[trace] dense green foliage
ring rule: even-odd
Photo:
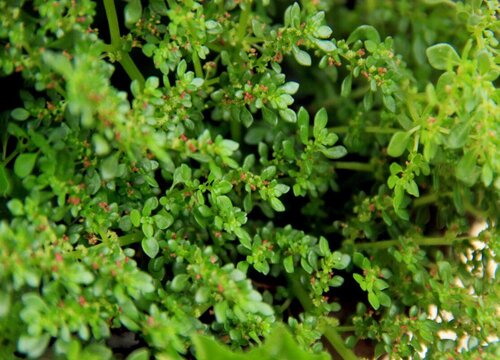
[[[500,212],[500,93],[496,86],[500,72],[500,4],[495,0],[421,0],[377,1],[305,0],[298,2],[261,0],[165,1],[0,0],[0,70],[2,89],[10,91],[0,108],[0,358],[114,359],[172,359],[196,356],[200,359],[325,359],[325,344],[343,359],[388,354],[392,358],[492,358],[500,355],[497,333],[500,289],[495,276],[500,253],[498,224]],[[109,340],[132,333],[137,342],[125,349]],[[486,224],[479,234],[470,233],[473,222]]]

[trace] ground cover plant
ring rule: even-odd
[[[3,95],[0,104],[0,358],[87,359],[342,359],[370,358],[491,359],[500,356],[497,333],[499,290],[496,274],[499,254],[500,118],[498,82],[500,55],[498,50],[500,4],[496,1],[407,0],[395,1],[304,0],[299,2],[259,0],[174,1],[0,0],[0,81]]]

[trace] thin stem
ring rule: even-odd
[[[429,194],[418,198],[413,201],[413,206],[416,207],[424,206],[430,204],[434,203],[439,199],[439,195],[435,193],[431,194]]]
[[[145,80],[142,74],[128,53],[122,51],[121,54],[121,58],[119,62],[122,66],[131,80],[136,80],[138,81],[141,88],[141,89],[144,88],[145,82]]]
[[[129,54],[121,49],[121,39],[118,20],[114,0],[104,0],[105,11],[107,17],[111,40],[111,45],[105,44],[105,50],[109,52],[115,51],[119,53],[118,60],[132,81],[136,79],[139,83],[141,88],[143,88],[145,83],[144,77],[135,64]]]
[[[127,246],[141,241],[142,240],[144,236],[143,236],[142,232],[135,232],[119,237],[118,239],[121,247]]]
[[[231,120],[230,121],[230,131],[232,140],[239,142],[241,141],[241,124],[240,122],[233,119]]]
[[[355,326],[337,326],[335,328],[337,332],[351,332],[355,331]]]
[[[346,347],[343,340],[341,336],[337,333],[336,328],[330,327],[324,329],[324,335],[338,354],[345,360],[357,360],[356,355],[350,349]],[[306,291],[302,285],[298,274],[290,274],[288,278],[291,284],[292,291],[296,298],[298,299],[305,311],[311,310],[314,306]]]
[[[4,167],[5,166],[14,158],[19,154],[19,152],[15,150],[16,151],[14,151],[10,154],[9,155],[9,156],[4,159],[2,163],[3,163]]]
[[[242,8],[240,15],[238,27],[238,31],[237,33],[238,39],[242,41],[244,39],[247,27],[248,22],[251,14],[251,4],[250,2],[246,2]]]
[[[421,246],[450,246],[453,242],[471,240],[475,237],[459,237],[450,239],[445,237],[427,237],[425,238],[415,239],[414,244]],[[364,249],[375,249],[379,250],[382,249],[386,249],[390,247],[396,246],[401,242],[398,240],[386,240],[369,243],[362,243],[354,244],[354,246],[357,250]]]
[[[334,161],[333,165],[335,169],[350,170],[356,171],[371,172],[375,169],[374,168],[372,164],[359,162],[352,162]]]
[[[215,77],[217,78],[213,78],[206,80],[204,84],[207,86],[208,86],[219,83],[220,79],[219,77]]]
[[[367,126],[362,128],[362,131],[367,133],[380,134],[392,134],[398,131],[397,129],[391,128],[385,128],[377,126]],[[339,126],[335,127],[332,127],[328,129],[336,133],[346,133],[350,130],[349,126]]]
[[[192,55],[192,59],[195,70],[196,77],[204,79],[204,76],[200,60],[198,55],[196,51],[193,51]]]
[[[117,49],[121,40],[120,32],[119,30],[119,26],[114,0],[104,0],[104,5],[107,18],[108,22],[111,40],[111,44]]]

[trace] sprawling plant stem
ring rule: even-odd
[[[323,330],[323,334],[328,341],[339,355],[341,355],[344,360],[356,360],[357,358],[355,354],[350,349],[346,347],[342,338],[339,334],[335,328],[327,327]],[[305,311],[309,311],[314,308],[314,306],[307,292],[304,288],[300,280],[300,275],[295,273],[294,274],[290,274],[288,278],[290,282],[293,293],[297,299],[298,299]]]
[[[137,80],[143,89],[145,81],[144,77],[134,62],[129,53],[122,50],[122,42],[119,29],[119,25],[114,0],[104,0],[104,4],[111,38],[110,52],[116,52],[119,54],[117,58],[118,61],[124,69],[131,80]]]

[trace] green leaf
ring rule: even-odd
[[[303,144],[307,144],[308,143],[309,131],[309,113],[302,107],[301,107],[298,112],[298,119],[299,133],[300,139]]]
[[[159,229],[164,230],[171,226],[173,224],[174,220],[173,216],[169,213],[165,212],[161,212],[161,213],[154,215],[153,218],[156,224]]]
[[[103,180],[110,180],[114,178],[118,175],[118,154],[117,154],[110,156],[105,159],[101,162],[101,167],[100,167]]]
[[[286,108],[288,109],[280,110],[279,109],[279,113],[281,117],[281,118],[287,122],[291,123],[295,123],[297,119],[296,114],[292,109]]]
[[[481,178],[485,186],[490,186],[493,180],[493,171],[490,166],[489,164],[484,164],[482,168],[481,174]]]
[[[186,274],[179,274],[174,277],[171,283],[171,289],[176,292],[180,292],[181,291],[188,285],[189,281],[189,276]]]
[[[276,126],[278,122],[278,117],[276,113],[272,110],[267,108],[268,107],[264,107],[261,109],[262,113],[263,119],[271,125],[274,126]]]
[[[237,351],[232,351],[226,346],[205,335],[196,334],[193,338],[193,342],[195,346],[196,356],[197,360],[274,360],[278,359],[283,360],[326,360],[331,358],[326,352],[315,353],[304,350],[294,339],[284,325],[276,325],[263,345],[254,348],[247,352]]]
[[[97,155],[102,156],[106,155],[110,152],[111,148],[109,144],[105,138],[102,135],[98,134],[94,134],[92,138],[92,140],[94,147],[94,151],[95,151]]]
[[[394,113],[395,111],[396,113],[396,103],[393,97],[389,95],[384,95],[382,99],[384,104],[388,110]]]
[[[250,250],[251,248],[252,239],[251,238],[247,231],[241,228],[239,228],[235,230],[235,234],[238,238],[239,239],[241,244],[246,248]]]
[[[226,180],[223,180],[219,182],[219,183],[215,185],[213,191],[216,195],[220,195],[229,193],[232,190],[233,186],[230,182]]]
[[[28,119],[30,115],[30,114],[26,109],[22,108],[17,108],[13,110],[12,109],[11,114],[12,118],[18,121],[24,121]]]
[[[148,216],[159,206],[159,202],[157,197],[153,196],[152,196],[145,201],[144,204],[142,211],[142,215],[147,217]]]
[[[0,164],[0,197],[7,197],[11,192],[13,188],[13,184],[7,168],[5,168],[3,164]]]
[[[168,9],[165,3],[165,0],[151,0],[149,1],[151,10],[152,10],[160,15],[166,16],[167,14],[168,16]]]
[[[270,200],[271,207],[276,211],[278,212],[282,212],[285,211],[285,207],[282,202],[278,198],[274,197],[271,197]]]
[[[38,155],[35,153],[23,153],[18,156],[15,161],[14,166],[14,172],[18,177],[23,178],[29,175],[33,171],[36,161]]]
[[[27,354],[29,357],[34,358],[40,357],[44,352],[48,345],[50,338],[50,334],[43,334],[38,336],[22,335],[19,337],[17,345],[18,349],[21,353]]]
[[[181,164],[181,166],[175,169],[173,179],[173,185],[180,183],[186,183],[191,180],[192,172],[191,168],[185,164]]]
[[[195,296],[195,302],[199,304],[203,304],[207,302],[209,300],[210,294],[210,290],[206,287],[201,287],[196,291]]]
[[[150,358],[150,353],[148,349],[146,348],[135,349],[130,355],[127,356],[126,360],[149,360]]]
[[[306,52],[300,49],[296,46],[294,45],[292,49],[292,50],[294,57],[299,64],[305,66],[311,66],[312,61],[310,55]]]
[[[154,228],[152,224],[148,223],[143,223],[141,227],[142,232],[143,232],[146,237],[153,237],[154,233]]]
[[[367,25],[361,25],[353,31],[350,35],[347,40],[347,44],[350,44],[362,39],[373,41],[374,43],[379,44],[381,40],[380,41],[380,36],[378,32],[373,26]]]
[[[417,185],[415,181],[413,180],[412,180],[406,184],[405,185],[405,190],[410,194],[416,197],[419,197],[419,190]]]
[[[285,140],[283,140],[282,144],[283,148],[283,152],[286,158],[290,160],[294,160],[296,158],[295,147],[295,143],[293,138]]]
[[[327,157],[331,159],[338,159],[343,157],[347,154],[347,150],[344,146],[338,145],[340,146],[336,146],[329,148],[325,149],[321,149],[321,153]]]
[[[374,294],[376,293],[370,291],[368,294],[368,300],[369,302],[375,310],[378,310],[380,306],[380,302],[378,297]]]
[[[450,67],[454,67],[460,63],[460,57],[452,46],[446,43],[440,43],[427,48],[426,53],[428,60],[432,67],[439,70],[446,70]]]
[[[325,256],[329,254],[330,252],[330,250],[328,242],[323,236],[321,236],[319,242],[319,250],[320,248],[321,255]]]
[[[350,94],[352,86],[352,76],[350,73],[349,75],[345,77],[341,85],[341,96],[344,97],[348,97]]]
[[[245,107],[243,107],[240,114],[240,120],[245,127],[248,128],[252,125],[253,121],[254,121],[252,113]]]
[[[381,292],[377,294],[379,302],[382,306],[386,307],[390,307],[391,303],[391,299],[390,298],[386,293],[382,292]]]
[[[289,273],[293,273],[294,271],[294,264],[293,257],[291,254],[284,259],[283,264],[286,272]]]
[[[328,120],[328,116],[326,111],[325,108],[321,108],[316,114],[314,118],[313,133],[314,137],[317,138],[321,135],[320,134],[321,130],[325,128],[327,124]]]
[[[125,7],[124,14],[125,12],[125,21],[126,25],[130,27],[140,20],[142,16],[142,8],[141,1],[139,0],[129,0],[128,4]]]
[[[149,237],[144,239],[143,239],[141,243],[142,248],[147,255],[151,258],[155,258],[159,251],[159,245],[157,239],[153,237]]]
[[[393,157],[397,157],[401,156],[404,152],[405,151],[410,139],[410,134],[407,132],[397,131],[399,132],[394,133],[389,143],[387,150],[388,155],[392,156]]]
[[[16,216],[20,216],[24,215],[24,206],[21,200],[17,199],[12,199],[7,203],[7,207],[12,214],[12,215]]]
[[[214,306],[214,314],[216,319],[218,323],[222,323],[226,322],[227,314],[228,308],[229,310],[228,302],[226,301],[220,301],[222,302],[217,302]]]
[[[474,153],[469,151],[463,156],[456,166],[455,173],[456,177],[467,185],[470,186],[474,185],[478,178],[479,174],[478,167],[477,169],[476,163],[477,155]]]
[[[447,140],[447,144],[449,148],[453,149],[457,149],[462,148],[465,144],[468,138],[471,128],[468,123],[462,123],[453,128],[450,133]]]
[[[296,93],[298,91],[299,87],[299,83],[291,81],[290,81],[281,86],[280,89],[284,91],[286,93],[290,95],[292,95]]]
[[[323,25],[321,26],[315,30],[314,35],[319,38],[326,39],[330,37],[332,33],[332,29],[329,26]]]
[[[130,218],[132,223],[134,227],[139,227],[139,226],[141,222],[141,216],[140,212],[136,209],[132,209],[130,213]]]

